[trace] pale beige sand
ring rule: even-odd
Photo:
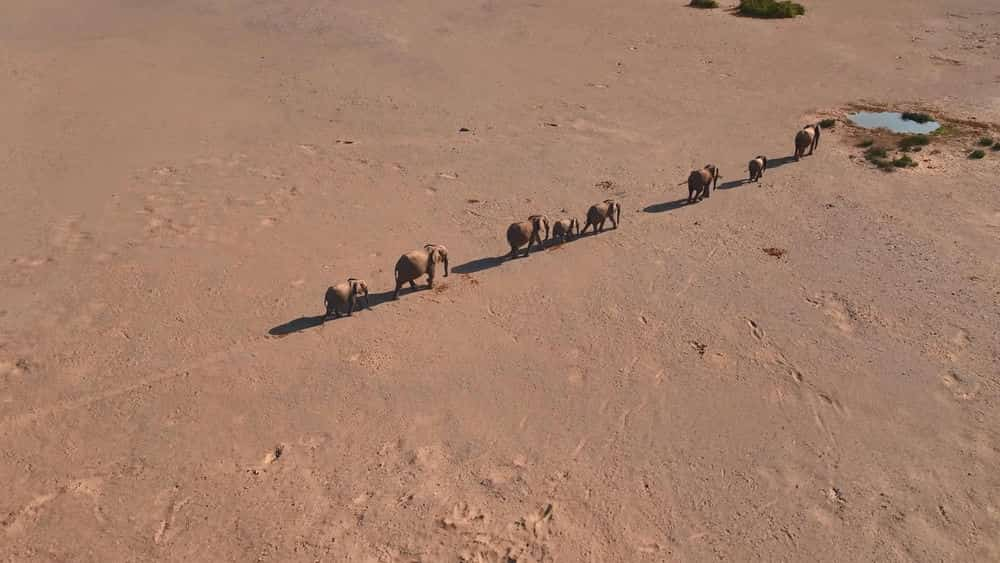
[[[1000,559],[1000,223],[999,156],[888,175],[851,162],[843,128],[825,133],[816,156],[788,163],[794,131],[823,111],[859,100],[924,102],[962,116],[1000,123],[1000,11],[979,0],[805,1],[810,13],[794,21],[757,21],[662,1],[266,0],[5,0],[0,11],[0,484],[0,559],[7,561],[748,561],[984,561]],[[536,212],[578,216],[611,193],[624,201],[622,228],[498,266],[506,224]],[[453,271],[440,288],[386,301],[397,256],[427,241],[449,246]],[[350,276],[366,277],[374,289],[372,310],[316,328],[325,288]],[[718,163],[728,187],[695,207],[675,206],[689,169]],[[749,159],[763,152],[773,163],[759,185],[737,185]]]

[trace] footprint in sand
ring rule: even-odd
[[[980,385],[977,377],[973,375],[960,374],[954,371],[941,375],[941,381],[956,399],[965,401],[977,398],[980,389]]]
[[[822,310],[825,315],[830,318],[836,328],[843,333],[847,334],[851,334],[855,332],[859,321],[857,313],[846,298],[835,293],[822,293],[812,298],[807,298],[806,301],[814,307]]]
[[[469,527],[473,525],[485,523],[487,521],[486,516],[480,509],[470,506],[468,503],[462,502],[453,506],[451,514],[440,519],[441,526],[446,529],[452,530]]]
[[[36,268],[48,263],[54,262],[54,259],[50,257],[16,257],[11,260],[11,264],[21,267],[30,268]]]
[[[57,222],[53,228],[50,237],[50,242],[52,246],[66,252],[73,252],[85,243],[90,241],[93,237],[90,233],[82,230],[80,226],[83,220],[83,214],[73,214]]]

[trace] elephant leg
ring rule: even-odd
[[[398,300],[399,296],[399,293],[402,286],[402,282],[398,281],[397,280],[395,287],[393,295],[393,300]]]
[[[710,196],[711,185],[710,183],[705,185],[703,191],[705,200],[706,198],[707,200]]]
[[[612,224],[612,229],[617,229],[618,225],[616,220],[613,215],[609,215],[609,218]]]
[[[352,316],[356,301],[356,296],[352,295],[348,302],[348,307],[346,315],[349,317]]]

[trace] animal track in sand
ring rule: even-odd
[[[45,264],[56,261],[50,257],[16,257],[11,260],[11,264],[22,267],[32,268],[36,268]]]
[[[948,373],[941,375],[941,381],[949,391],[950,390],[954,397],[959,400],[971,400],[977,398],[980,388],[980,384],[976,376],[960,375],[953,371],[949,371]]]
[[[544,539],[548,536],[549,524],[553,515],[553,505],[549,503],[521,518],[516,524],[529,532],[534,537],[540,539]]]
[[[189,503],[192,497],[187,498],[170,503],[166,516],[161,522],[154,535],[154,543],[158,545],[167,543],[176,535],[178,531],[175,523],[179,512]]]
[[[90,233],[82,230],[80,226],[83,220],[83,214],[75,214],[67,217],[56,223],[52,230],[50,237],[50,242],[52,246],[64,252],[72,253],[85,243],[91,241],[93,237]]]
[[[63,495],[83,495],[91,498],[94,504],[93,509],[95,518],[102,524],[105,520],[97,503],[97,499],[101,493],[103,480],[99,477],[92,477],[77,480],[58,488],[54,491],[36,496],[19,510],[11,512],[0,521],[0,528],[3,528],[8,536],[16,536],[24,532],[28,526],[35,524],[39,519],[42,508]]]
[[[475,507],[471,507],[468,503],[462,502],[453,506],[452,510],[450,515],[439,519],[440,523],[443,528],[453,530],[479,524],[483,524],[487,522],[486,515],[479,509]]]

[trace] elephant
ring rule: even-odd
[[[557,239],[563,242],[569,240],[575,236],[580,234],[579,222],[574,218],[567,218],[558,221],[553,224],[552,233],[552,238]]]
[[[429,288],[433,288],[438,263],[444,262],[444,278],[449,276],[449,265],[448,252],[445,246],[436,244],[426,244],[422,249],[410,251],[400,257],[395,266],[394,272],[395,276],[395,287],[393,298],[398,300],[400,289],[405,283],[409,283],[412,289],[416,289],[415,280],[426,274]]]
[[[587,228],[593,226],[593,232],[597,233],[604,230],[605,221],[609,219],[612,223],[612,228],[617,229],[620,222],[621,208],[620,203],[612,199],[609,199],[591,206],[588,210],[586,216],[586,223],[578,235],[583,235],[587,230]]]
[[[818,148],[821,128],[819,124],[807,125],[798,132],[795,137],[795,150],[794,157],[796,161],[800,160],[801,156],[811,156],[816,148]],[[807,147],[809,151],[808,155],[804,154]]]
[[[767,164],[767,159],[764,155],[759,155],[750,161],[748,166],[749,170],[749,180],[752,182],[756,182],[760,180],[766,170]]]
[[[709,198],[711,189],[717,188],[717,183],[720,176],[720,172],[718,167],[712,164],[706,164],[701,170],[693,170],[689,175],[687,182],[689,190],[688,203],[693,203],[699,201],[703,198]]]
[[[517,222],[510,224],[506,233],[507,240],[511,249],[508,258],[514,258],[521,247],[527,245],[523,256],[529,255],[532,243],[537,243],[540,247],[542,244],[541,232],[544,228],[545,234],[544,240],[549,240],[550,236],[550,223],[548,218],[543,215],[531,215],[527,221]]]
[[[363,280],[355,278],[349,278],[347,281],[328,288],[326,292],[325,299],[326,312],[324,319],[328,318],[332,315],[336,318],[340,318],[342,310],[346,308],[346,316],[352,316],[357,300],[357,296],[364,295],[365,305],[370,311],[369,293],[367,283]]]

